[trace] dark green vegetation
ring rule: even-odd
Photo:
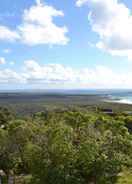
[[[6,108],[0,108],[0,171],[2,182],[5,184],[12,179],[17,184],[31,183],[32,184],[110,184],[128,184],[132,183],[131,179],[132,157],[132,116],[125,113],[116,111],[116,106],[114,106],[115,110],[112,114],[103,113],[104,103],[99,105],[101,106],[97,108],[98,105],[90,105],[86,103],[62,106],[61,104],[54,106],[47,104],[47,106],[41,106],[42,110],[37,112],[31,111],[29,114],[25,112],[26,116],[22,116],[23,113],[17,113],[17,116],[13,114]],[[19,105],[19,109],[23,103],[27,103],[22,101]],[[124,110],[131,110],[131,107],[127,108]],[[19,104],[15,102],[13,107]],[[28,104],[32,107],[33,103]],[[105,107],[110,108],[109,105]]]

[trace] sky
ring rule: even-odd
[[[132,89],[132,0],[48,0],[12,0],[14,1],[5,0],[1,2],[0,9],[0,90],[11,89],[95,89]]]

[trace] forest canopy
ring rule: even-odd
[[[0,161],[1,179],[5,184],[13,178],[14,183],[22,183],[17,179],[21,176],[23,176],[23,184],[26,177],[26,183],[39,184],[107,184],[112,184],[116,183],[120,172],[125,168],[131,169],[132,165],[132,138],[131,131],[132,117],[122,114],[115,114],[111,116],[100,112],[86,112],[75,109],[70,109],[66,111],[58,112],[54,111],[50,112],[46,111],[35,113],[33,116],[20,118],[15,116],[6,108],[0,108]]]

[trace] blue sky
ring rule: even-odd
[[[132,2],[128,0],[65,0],[61,1],[57,0],[25,0],[21,1],[15,0],[5,0],[1,2],[0,11],[0,88],[3,89],[35,88],[33,89],[62,88],[114,88],[132,88],[132,76],[131,72],[132,66]]]

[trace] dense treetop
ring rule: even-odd
[[[112,184],[116,183],[119,174],[124,167],[131,168],[132,164],[132,141],[131,128],[132,120],[131,116],[120,114],[115,114],[112,116],[100,113],[83,112],[75,109],[71,109],[68,111],[58,111],[51,112],[45,111],[36,113],[32,116],[27,118],[18,118],[14,116],[5,108],[0,108],[0,126],[1,124],[0,133],[0,170],[4,172],[7,179],[12,175],[17,177],[21,175],[26,176],[30,176],[30,180],[29,183],[40,184],[95,184]]]

